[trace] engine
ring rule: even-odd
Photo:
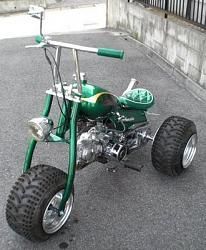
[[[113,130],[110,130],[101,123],[95,125],[88,129],[88,131],[81,133],[78,138],[77,143],[77,169],[81,169],[92,162],[97,161],[104,163],[113,160],[120,161],[124,160],[127,155],[132,150],[144,144],[148,141],[147,137],[148,133],[148,128],[135,129],[126,133],[119,133]]]

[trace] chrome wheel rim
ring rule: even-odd
[[[73,204],[73,195],[72,193],[66,204],[64,212],[62,215],[59,215],[58,210],[60,203],[62,199],[64,190],[62,190],[55,194],[55,195],[50,201],[47,206],[43,216],[42,225],[44,231],[48,234],[52,234],[58,231],[65,223],[69,217],[70,216]]]
[[[196,152],[197,142],[197,134],[193,134],[188,141],[183,154],[182,164],[183,168],[187,168],[191,163],[194,157]]]

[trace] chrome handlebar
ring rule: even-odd
[[[124,50],[119,50],[104,48],[99,48],[87,47],[68,43],[55,41],[51,40],[46,37],[42,36],[37,36],[35,40],[39,44],[35,45],[29,45],[25,47],[28,48],[42,48],[51,47],[56,49],[55,64],[54,71],[55,81],[58,82],[58,74],[57,70],[59,70],[61,53],[61,49],[63,48],[68,49],[72,49],[74,62],[75,62],[75,71],[77,82],[77,88],[80,96],[81,96],[82,90],[82,84],[80,74],[80,69],[78,55],[78,51],[88,52],[91,53],[95,53],[100,56],[114,57],[115,58],[123,59],[124,54]]]

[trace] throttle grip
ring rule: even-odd
[[[124,51],[123,50],[119,50],[104,48],[99,48],[97,53],[99,56],[103,56],[116,58],[123,59],[124,55]]]

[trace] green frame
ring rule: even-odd
[[[112,113],[111,113],[107,106],[101,108],[101,97],[104,96],[108,98],[112,96],[109,92],[97,86],[85,82],[82,86],[82,102],[78,102],[67,100],[63,103],[61,108],[62,110],[58,120],[58,125],[56,131],[56,135],[51,133],[45,142],[52,142],[65,143],[69,145],[68,150],[69,150],[68,169],[67,179],[64,190],[63,197],[60,204],[59,211],[60,212],[64,211],[65,205],[72,192],[75,174],[76,164],[77,138],[77,124],[78,116],[81,116],[83,114],[94,119],[95,119],[100,115],[109,115],[112,122],[115,126],[117,130],[122,131],[130,128],[133,124],[147,122],[147,119],[145,113],[146,109],[127,109],[119,107],[117,110],[120,115],[129,119],[125,123],[125,127],[122,127],[122,123],[118,121],[120,117]],[[34,138],[31,138],[27,149],[24,163],[23,168],[23,172],[30,170],[33,155],[37,142]],[[47,93],[45,98],[43,111],[41,115],[44,117],[48,117],[50,113],[53,100],[53,95]],[[69,139],[65,139],[65,134],[69,129]]]
[[[76,135],[77,129],[77,123],[79,107],[79,103],[76,102],[66,101],[66,104],[62,106],[63,114],[60,115],[58,123],[58,128],[55,135],[53,134],[48,138],[48,142],[61,142],[69,144],[69,152],[68,171],[67,180],[64,191],[62,200],[61,201],[59,209],[60,212],[64,210],[66,203],[72,192],[74,179],[75,175],[76,161],[76,155],[77,139]],[[23,167],[23,172],[30,170],[33,155],[37,142],[34,138],[31,138],[29,142],[27,150]],[[53,95],[47,94],[45,98],[44,107],[43,111],[41,115],[48,118],[51,108],[53,99]],[[65,134],[69,128],[70,134],[70,140],[65,140]],[[67,110],[71,110],[71,112],[67,112]],[[69,117],[70,114],[70,119]]]

